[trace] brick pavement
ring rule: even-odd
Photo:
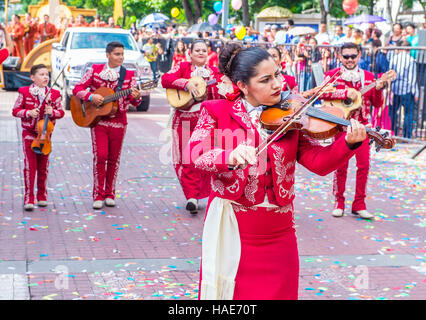
[[[187,214],[184,209],[184,198],[170,163],[160,164],[159,155],[168,149],[160,139],[167,120],[168,108],[160,89],[153,94],[151,109],[146,113],[129,113],[129,122],[117,185],[117,207],[98,210],[91,209],[92,159],[89,130],[75,127],[69,113],[57,123],[54,133],[48,184],[49,206],[29,213],[22,210],[23,183],[22,178],[22,154],[17,121],[10,116],[10,109],[16,96],[14,92],[0,92],[0,147],[0,177],[2,184],[0,192],[0,273],[1,299],[96,299],[195,299],[197,295],[203,212],[195,216]],[[395,151],[385,151],[373,156],[368,193],[368,207],[377,214],[374,221],[366,221],[349,215],[338,219],[331,217],[332,201],[330,195],[331,177],[317,177],[299,166],[296,179],[295,215],[301,264],[300,281],[300,299],[425,299],[424,236],[425,219],[424,176],[425,154],[412,161],[408,158],[418,147],[402,145]],[[353,196],[354,172],[348,176],[348,210]],[[368,259],[379,263],[365,263],[366,267],[354,270]],[[380,256],[389,256],[390,262],[381,262]]]

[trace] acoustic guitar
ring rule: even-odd
[[[197,96],[193,96],[190,92],[184,90],[170,89],[166,89],[166,96],[168,101],[171,106],[177,109],[181,109],[183,110],[187,108],[195,102],[203,101],[207,95],[207,87],[216,83],[218,81],[215,79],[205,81],[202,77],[196,76],[198,77],[192,77],[188,82],[196,85],[199,93]]]
[[[70,104],[70,108],[73,120],[79,127],[93,127],[99,122],[102,117],[107,116],[113,116],[116,112],[118,108],[117,100],[130,94],[133,88],[122,90],[115,93],[113,89],[105,87],[100,87],[93,92],[93,94],[98,94],[104,96],[104,101],[102,105],[98,106],[89,101],[83,101],[74,96],[71,99]],[[153,80],[138,83],[139,90],[148,90],[156,87],[158,82]]]
[[[354,111],[358,109],[362,106],[362,96],[369,91],[375,87],[377,81],[393,81],[396,77],[396,72],[393,70],[389,70],[381,76],[381,77],[359,91],[353,88],[348,88],[348,92],[351,91],[356,93],[357,98],[353,100],[349,99],[345,100],[331,100],[329,101],[323,100],[323,105],[326,106],[338,107],[339,109],[343,110],[345,119],[349,119],[349,118]]]

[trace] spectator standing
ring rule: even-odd
[[[389,63],[389,68],[396,72],[396,78],[391,85],[391,89],[394,95],[393,102],[389,109],[389,113],[392,123],[392,129],[395,135],[398,135],[399,124],[397,115],[401,106],[404,106],[404,113],[403,136],[407,138],[411,138],[412,133],[413,115],[414,107],[419,97],[419,92],[417,82],[416,62],[414,58],[410,55],[409,50],[396,50],[396,52]],[[406,41],[399,41],[396,46],[410,47],[410,43]]]
[[[156,45],[154,43],[154,39],[152,35],[148,38],[148,39],[147,43],[143,46],[143,49],[145,57],[149,63],[150,64],[154,79],[155,81],[157,78],[157,65],[158,49]]]
[[[398,41],[402,40],[402,25],[399,23],[395,23],[393,26],[393,32],[388,38],[385,43],[385,46],[390,46],[395,45]]]
[[[358,44],[358,45],[362,44],[363,38],[363,34],[364,34],[362,30],[358,29],[355,29],[354,34],[354,43]]]
[[[316,38],[318,44],[321,45],[325,43],[329,43],[331,42],[330,37],[331,39],[330,35],[327,30],[327,26],[325,23],[321,23],[319,26],[319,33],[315,36],[315,40]]]
[[[208,54],[207,61],[207,65],[210,67],[218,67],[219,62],[218,55],[212,47],[212,43],[209,41],[206,42],[207,46]]]
[[[345,42],[355,42],[355,39],[353,35],[354,34],[353,29],[352,27],[348,26],[345,29],[345,35],[342,40],[343,44]]]
[[[412,23],[407,23],[405,28],[407,34],[406,41],[409,42],[411,47],[417,47],[418,45],[419,38],[417,33],[416,32],[416,26]],[[414,58],[418,57],[417,56],[417,50],[411,50],[411,51],[410,55]]]
[[[178,40],[176,47],[174,51],[173,57],[172,68],[176,66],[178,64],[183,61],[186,61],[186,53],[187,51],[185,42],[182,40]]]
[[[333,37],[332,38],[332,44],[338,45],[343,43],[345,38],[345,34],[343,33],[343,29],[341,25],[336,25],[335,28],[335,33]]]

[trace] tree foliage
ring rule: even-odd
[[[183,13],[175,20],[178,22],[196,23],[198,18],[202,18],[205,22],[210,14],[215,13],[213,9],[213,5],[216,0],[123,0],[123,12],[126,17],[136,16],[138,20],[153,12],[160,12],[169,16],[172,8],[177,7]],[[245,17],[253,22],[255,14],[268,7],[273,6],[282,6],[288,8],[294,13],[300,13],[305,10],[312,8],[316,8],[320,13],[324,0],[286,0],[285,2],[282,0],[242,0],[248,4],[249,12],[249,17]],[[113,14],[114,0],[62,0],[66,4],[80,8],[95,8],[104,20]],[[347,14],[343,11],[342,6],[343,0],[329,0],[330,8],[327,14],[339,18],[347,17]],[[230,5],[229,16],[231,18],[235,17],[237,22],[243,22],[243,8],[235,12]],[[23,7],[25,13],[29,4],[36,4],[41,0],[21,0]],[[372,0],[358,0],[359,4],[367,7],[371,6]],[[401,0],[404,7],[412,7],[414,0]],[[426,10],[426,0],[417,0],[424,8]],[[186,5],[186,10],[183,9]]]

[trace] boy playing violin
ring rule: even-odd
[[[37,154],[30,148],[33,141],[37,136],[36,126],[38,121],[44,118],[45,114],[49,115],[49,120],[54,124],[56,119],[61,119],[64,115],[61,104],[62,100],[60,92],[54,89],[49,92],[49,72],[47,68],[44,64],[33,65],[30,71],[30,76],[33,83],[29,86],[19,88],[18,93],[19,94],[12,111],[14,117],[21,118],[22,134],[22,142],[24,154],[24,180],[25,184],[24,209],[30,211],[34,209],[34,187],[35,177],[37,173],[37,203],[39,207],[43,207],[47,206],[47,191],[46,187],[48,171],[49,155]]]

